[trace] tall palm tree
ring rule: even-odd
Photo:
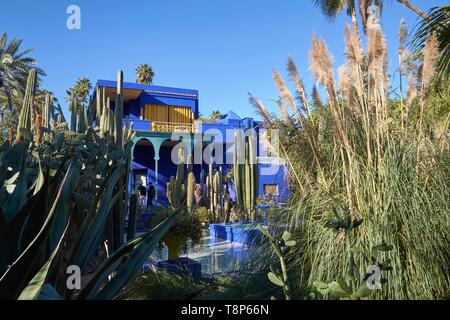
[[[40,76],[46,75],[44,71],[36,67],[36,60],[29,56],[29,55],[34,49],[21,50],[22,39],[13,38],[8,44],[8,38],[6,33],[3,33],[0,38],[0,96],[4,97],[10,110],[22,107],[14,100],[20,100],[25,90],[27,78],[30,69],[35,68]]]
[[[75,84],[73,87],[66,91],[67,96],[66,97],[66,101],[70,101],[72,96],[74,96],[79,104],[87,104],[88,102],[88,98],[89,94],[92,89],[92,85],[89,79],[85,77],[77,79]]]
[[[340,15],[346,8],[346,12],[352,19],[352,24],[357,28],[357,20],[355,0],[314,0],[314,4],[319,7],[325,16],[332,20],[338,15]]]
[[[339,15],[346,9],[346,13],[352,17],[352,22],[354,26],[357,26],[357,19],[356,10],[358,9],[361,16],[364,31],[366,30],[367,14],[368,8],[372,5],[380,6],[380,10],[383,6],[384,0],[313,0],[314,4],[320,8],[324,15],[331,19],[332,19]],[[426,20],[428,19],[428,16],[421,10],[408,0],[395,0],[404,5]]]
[[[147,64],[141,64],[137,66],[136,71],[136,82],[142,84],[152,84],[153,82],[154,72],[151,66]]]
[[[209,117],[211,118],[209,119],[220,119],[223,115],[219,110],[216,110],[212,111],[212,112]]]

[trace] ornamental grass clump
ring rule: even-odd
[[[260,101],[253,97],[251,101],[265,120],[266,127],[280,129],[280,156],[286,157],[290,168],[293,193],[289,220],[290,230],[298,244],[289,253],[287,270],[297,274],[298,287],[312,287],[315,280],[329,283],[349,274],[345,233],[334,231],[327,227],[335,212],[347,212],[352,220],[363,220],[354,234],[351,246],[355,260],[362,260],[365,253],[381,243],[390,243],[393,249],[386,253],[386,259],[390,259],[392,269],[383,288],[369,296],[374,299],[441,299],[448,297],[450,256],[449,245],[450,182],[449,177],[450,158],[449,139],[450,100],[449,81],[434,82],[439,53],[435,35],[429,37],[420,56],[409,54],[405,44],[407,33],[405,25],[401,26],[399,57],[401,63],[400,82],[406,81],[406,88],[395,94],[387,71],[388,57],[385,37],[378,22],[371,16],[367,24],[367,49],[363,49],[358,32],[352,27],[345,27],[345,63],[337,71],[338,79],[334,79],[333,60],[323,40],[313,34],[309,57],[311,73],[323,92],[314,86],[311,104],[307,101],[304,87],[293,60],[289,58],[288,71],[295,84],[295,95],[292,95],[278,72],[274,72],[275,83],[280,93],[281,118],[270,115]],[[367,264],[356,265],[356,277],[363,278],[367,271]],[[296,113],[286,116],[286,105]],[[322,102],[321,91],[326,94],[327,102]]]

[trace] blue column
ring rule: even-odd
[[[134,149],[136,142],[137,141],[133,141],[133,143],[131,149],[130,171],[129,184],[128,189],[129,193],[133,193],[134,192],[133,188],[135,183],[135,179],[133,167],[134,157]]]
[[[161,146],[166,139],[167,138],[159,137],[151,137],[149,138],[148,138],[152,144],[154,149],[155,172],[155,193],[156,205],[158,202],[158,189],[159,183],[158,178],[159,172],[158,165],[160,158],[159,154]]]

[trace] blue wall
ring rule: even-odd
[[[197,119],[199,115],[199,94],[197,90],[184,89],[168,87],[123,82],[123,87],[124,91],[131,90],[136,91],[142,91],[137,99],[124,102],[124,115],[130,117],[130,119],[139,119],[140,115],[140,109],[146,104],[158,104],[172,106],[177,106],[190,107],[192,112],[194,112],[194,117]],[[97,87],[113,88],[113,89],[117,87],[117,81],[97,80]],[[97,98],[95,89],[92,96],[93,102]],[[111,108],[114,109],[114,102],[111,103]]]
[[[141,90],[138,98],[124,103],[124,115],[129,117],[129,121],[134,123],[134,129],[141,131],[150,131],[152,121],[140,120],[141,108],[147,104],[190,107],[197,120],[199,113],[198,91],[193,90],[129,83],[123,83],[124,90]],[[254,127],[259,133],[260,123],[251,118],[241,118],[231,110],[227,114],[213,123],[198,123],[197,132],[203,134],[213,134],[214,145],[220,145],[223,151],[223,163],[219,165],[214,165],[215,170],[221,165],[224,173],[232,169],[232,163],[227,161],[232,159],[234,139],[234,129],[240,128],[244,130]],[[277,200],[285,203],[290,193],[287,178],[286,168],[281,165],[272,165],[268,163],[259,163],[259,195],[264,197],[264,184],[278,184],[279,196]],[[162,146],[160,150],[158,195],[160,204],[167,205],[166,190],[166,184],[172,176],[176,175],[176,165],[172,163],[171,158],[172,147]],[[134,167],[139,169],[134,173],[147,173],[147,182],[151,180],[154,185],[155,175],[154,150],[152,145],[136,145],[134,151]],[[117,83],[113,81],[98,80],[98,87],[116,88]],[[194,165],[194,172],[198,182],[202,166],[207,174],[208,164]],[[267,155],[265,150],[261,149],[258,142],[258,156],[263,158]],[[235,200],[234,187],[230,186],[231,197]],[[94,89],[93,100],[96,93]],[[110,107],[114,108],[113,102]]]

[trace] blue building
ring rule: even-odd
[[[136,133],[133,141],[131,174],[129,189],[140,182],[146,185],[151,181],[156,187],[158,204],[167,205],[166,190],[166,184],[172,176],[176,174],[176,163],[172,160],[174,151],[181,141],[188,151],[185,155],[192,152],[194,163],[194,173],[198,179],[202,169],[207,170],[210,162],[216,168],[222,166],[224,173],[232,168],[234,133],[236,129],[245,130],[252,128],[258,141],[257,156],[259,172],[259,195],[273,194],[277,202],[286,202],[289,192],[286,169],[283,159],[275,156],[271,156],[261,139],[263,128],[260,123],[252,118],[241,118],[231,110],[220,119],[208,120],[203,121],[199,119],[199,92],[194,90],[166,87],[124,82],[123,87],[124,116],[123,123],[129,126],[133,122],[133,129]],[[97,87],[110,101],[110,107],[114,110],[117,87],[116,81],[98,80]],[[232,185],[229,192],[234,196]],[[96,89],[92,98],[96,99]]]

